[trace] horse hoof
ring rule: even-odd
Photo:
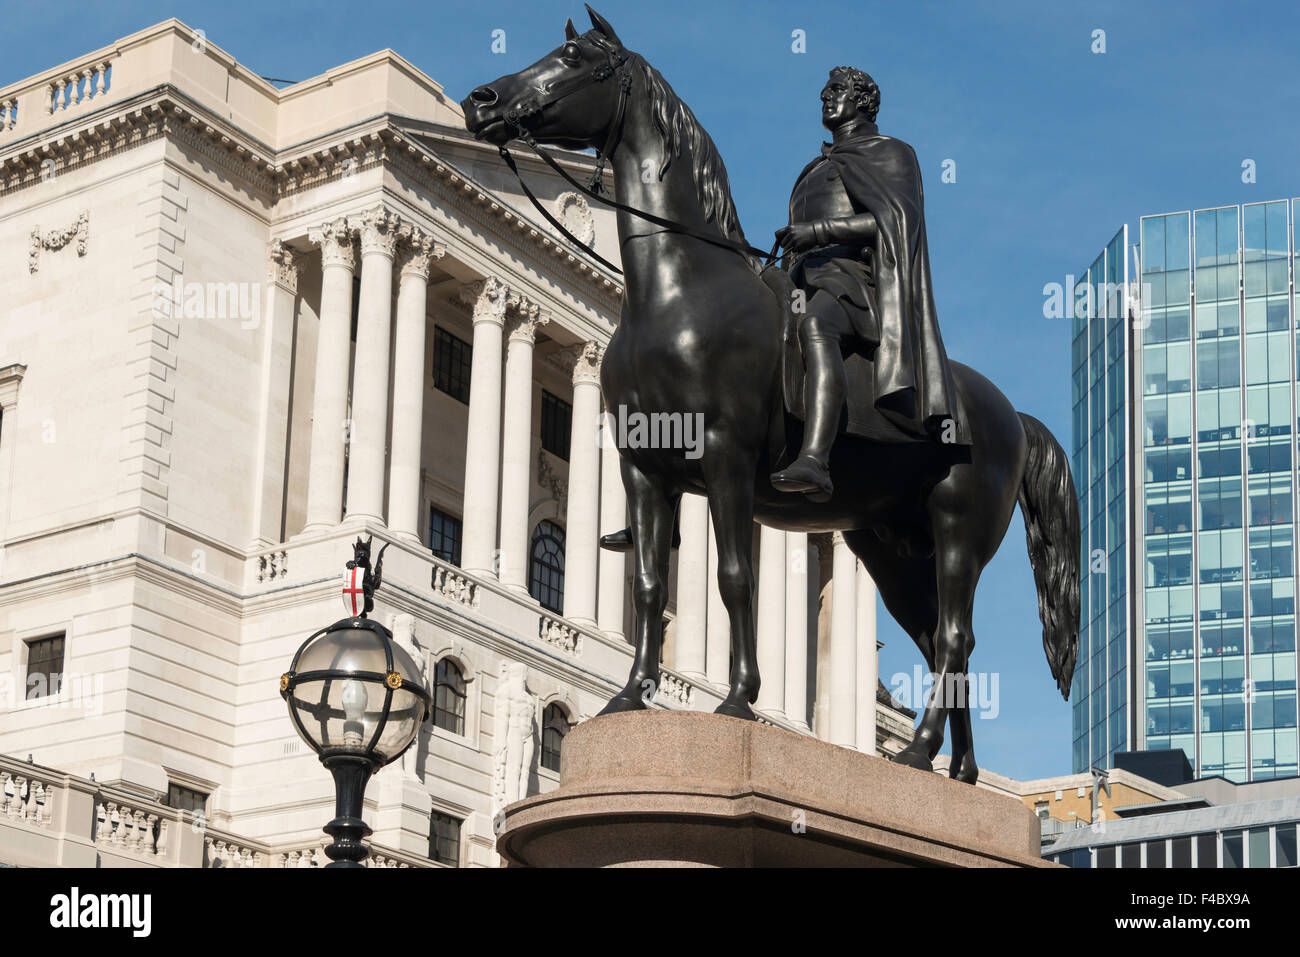
[[[745,720],[756,721],[757,717],[747,701],[742,700],[738,701],[727,698],[716,708],[714,713],[725,715]]]
[[[973,760],[964,758],[949,767],[949,777],[954,780],[972,785],[977,784],[979,770]]]
[[[923,771],[932,772],[933,768],[932,762],[922,755],[907,749],[905,749],[893,758],[893,762],[901,765]]]
[[[598,714],[602,715],[642,710],[647,710],[647,706],[640,697],[628,697],[620,694],[612,698]]]

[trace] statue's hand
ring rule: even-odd
[[[797,223],[783,227],[775,232],[775,237],[781,246],[791,252],[798,253],[813,248],[818,244],[812,224],[802,223]]]

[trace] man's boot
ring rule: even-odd
[[[601,548],[616,552],[629,552],[633,546],[632,528],[628,526],[621,530],[601,536],[599,542]],[[675,517],[671,545],[672,550],[680,549],[680,533],[677,519]]]
[[[834,491],[828,467],[830,450],[837,432],[844,396],[842,360],[839,344],[833,340],[818,338],[807,342],[805,389],[805,429],[803,449],[799,457],[785,469],[770,476],[772,485],[781,492],[803,492],[814,502],[826,502]]]

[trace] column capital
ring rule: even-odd
[[[427,280],[432,261],[443,258],[446,251],[445,246],[437,241],[428,233],[418,227],[408,226],[399,231],[402,241],[398,258],[400,276],[415,276]]]
[[[301,268],[292,249],[279,240],[274,240],[268,244],[268,281],[281,286],[291,293],[296,294]]]
[[[350,270],[355,269],[355,253],[352,230],[346,218],[340,217],[308,231],[308,240],[321,247],[323,266],[341,265]]]
[[[492,322],[499,326],[504,325],[509,290],[505,283],[495,277],[487,277],[462,286],[459,291],[460,301],[472,308],[473,321],[476,325],[481,322]]]
[[[401,225],[401,219],[385,206],[380,205],[356,215],[353,219],[354,226],[359,232],[362,255],[381,254],[391,259],[394,255]]]
[[[509,341],[526,343],[532,345],[535,341],[536,332],[539,327],[548,324],[551,317],[534,304],[530,304],[530,308],[514,311],[507,322],[506,329]]]
[[[582,384],[599,384],[600,366],[603,357],[604,347],[596,341],[587,341],[574,349],[573,384],[576,386]]]

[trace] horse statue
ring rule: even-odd
[[[730,621],[731,657],[728,693],[716,712],[752,721],[760,680],[756,659],[752,523],[793,531],[838,531],[875,580],[886,608],[917,644],[935,680],[913,741],[893,759],[906,766],[930,771],[949,723],[954,744],[949,776],[973,784],[977,777],[967,696],[974,596],[980,575],[1001,544],[1018,501],[1022,509],[1050,672],[1067,701],[1078,649],[1080,530],[1073,480],[1065,453],[1041,421],[1019,412],[987,378],[961,363],[951,363],[956,388],[969,420],[970,444],[880,442],[840,432],[830,458],[834,492],[826,502],[774,490],[768,478],[798,447],[803,425],[783,400],[786,304],[764,278],[741,229],[724,165],[710,136],[654,66],[622,44],[610,23],[587,7],[593,28],[580,35],[569,20],[563,43],[527,68],[475,88],[462,103],[467,130],[501,149],[512,140],[599,151],[601,164],[611,164],[625,287],[620,320],[604,354],[600,378],[607,407],[644,413],[700,412],[704,426],[703,454],[688,458],[680,448],[620,448],[620,463],[630,511],[634,556],[635,653],[629,680],[600,713],[644,709],[646,688],[657,688],[671,544],[679,500],[684,493],[706,494],[718,551],[718,587]]]

